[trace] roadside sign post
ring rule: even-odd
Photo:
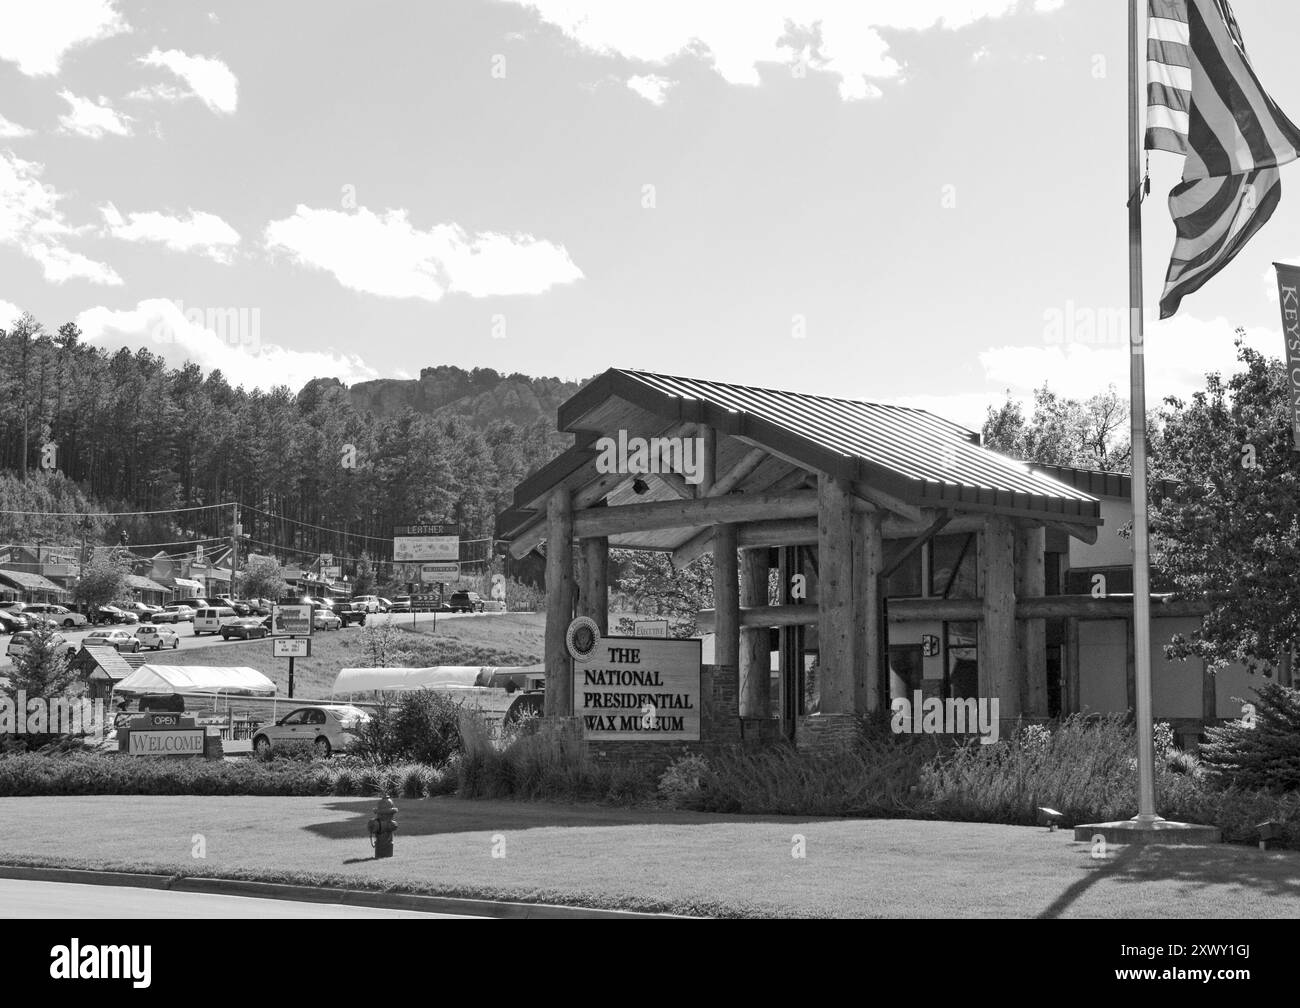
[[[273,641],[273,656],[288,658],[288,696],[291,700],[294,695],[295,657],[310,657],[310,640],[314,626],[313,607],[309,605],[288,604],[272,606],[272,633],[284,632],[290,634],[289,638],[280,638]]]
[[[393,526],[393,563],[420,563],[420,583],[440,582],[444,584],[459,576],[460,538],[459,525],[452,523],[437,523],[422,525]],[[416,625],[417,601],[428,601],[422,597],[418,599],[411,584],[411,607],[413,629]],[[434,608],[434,631],[436,632],[437,612]]]

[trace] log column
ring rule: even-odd
[[[590,618],[596,622],[602,636],[608,635],[608,585],[607,581],[608,559],[608,539],[604,537],[593,537],[580,540],[580,547],[582,578],[578,604],[579,614]]]
[[[713,541],[714,573],[713,580],[715,611],[715,664],[733,669],[739,666],[740,640],[740,621],[737,555],[735,526],[730,524],[716,525]]]
[[[881,589],[879,574],[883,567],[882,515],[878,510],[855,515],[856,526],[853,547],[853,617],[857,633],[855,644],[854,708],[857,713],[874,712],[879,708],[880,651],[882,646]]]
[[[1026,717],[1046,718],[1049,712],[1048,707],[1046,640],[1046,623],[1043,619],[1017,620],[1017,636],[1019,656],[1019,668],[1022,687],[1021,699],[1023,712]],[[1017,561],[1016,593],[1019,598],[1039,598],[1045,595],[1045,528],[1022,527],[1017,531],[1016,542]]]
[[[985,520],[979,551],[979,575],[981,602],[978,663],[980,697],[999,699],[999,716],[1003,721],[1020,717],[1020,696],[1015,623],[1015,600],[1014,535],[1011,520],[999,515],[989,515]]]
[[[818,594],[819,660],[818,680],[820,693],[819,711],[823,714],[852,714],[855,709],[855,684],[858,674],[855,650],[859,632],[855,627],[853,580],[854,559],[853,538],[854,519],[851,488],[846,481],[821,473],[818,478],[818,561],[819,571]]]
[[[573,615],[574,599],[573,550],[573,509],[569,490],[562,486],[555,489],[548,500],[547,515],[546,569],[547,613],[545,636],[545,659],[546,681],[544,712],[547,717],[569,717],[573,715],[572,662],[568,655],[565,638]]]
[[[760,719],[770,717],[770,688],[771,666],[770,629],[765,628],[745,628],[741,630],[739,656],[739,701],[741,717]],[[769,604],[769,552],[767,548],[742,550],[740,568],[740,605],[744,607],[765,606]]]

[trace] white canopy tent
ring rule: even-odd
[[[458,690],[488,687],[498,673],[517,673],[523,676],[544,675],[544,666],[539,664],[525,667],[446,666],[418,668],[343,668],[332,686],[332,693],[358,693],[370,691],[395,691],[421,689]]]
[[[138,695],[151,693],[172,694],[224,694],[230,696],[273,696],[276,692],[276,685],[258,670],[247,667],[172,666],[145,664],[118,682],[114,692]]]

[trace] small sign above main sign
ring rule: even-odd
[[[393,530],[394,537],[405,536],[452,536],[459,537],[459,527],[455,524],[430,524],[425,525],[395,526]]]

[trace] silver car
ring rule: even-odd
[[[134,634],[142,650],[146,648],[159,651],[165,648],[178,649],[180,636],[172,627],[149,624],[144,624],[135,629]]]
[[[304,742],[312,744],[320,756],[328,756],[332,751],[344,749],[362,724],[369,720],[369,715],[359,708],[349,705],[321,705],[295,709],[271,725],[262,726],[254,733],[253,746],[258,753],[267,753],[273,746],[294,742]]]

